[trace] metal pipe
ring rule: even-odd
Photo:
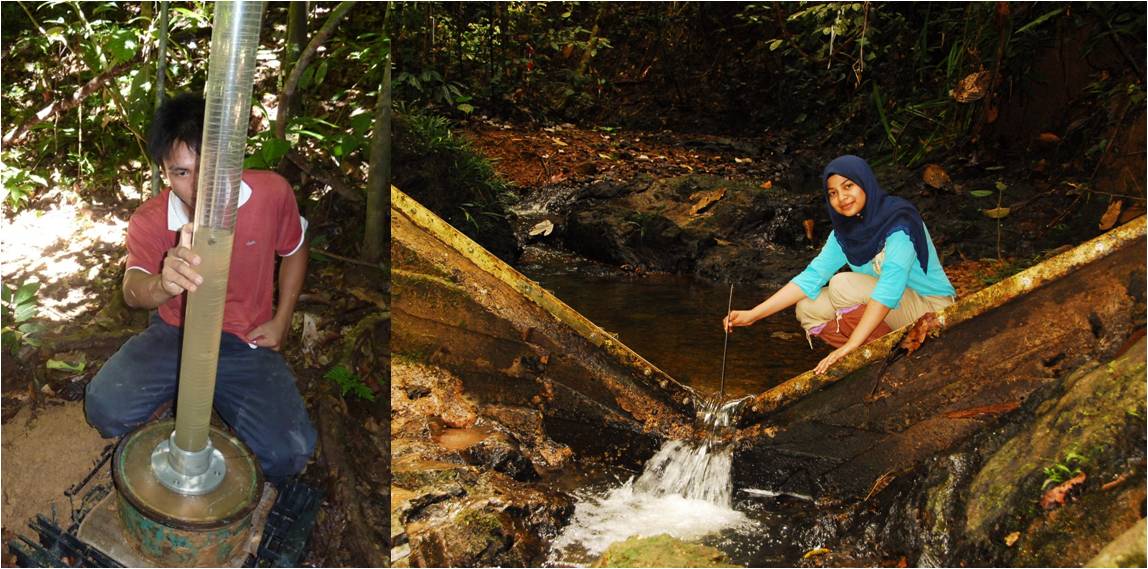
[[[726,357],[728,348],[729,328],[728,322],[732,311],[733,284],[731,284],[727,309],[726,326],[724,327],[725,333],[725,337],[723,347],[723,351],[721,371],[721,376],[719,396],[719,403],[724,400],[724,387],[725,379]]]

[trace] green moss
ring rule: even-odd
[[[634,537],[612,544],[592,566],[597,567],[739,567],[736,565],[730,565],[725,555],[715,548],[699,544],[686,542],[662,533],[662,535],[644,538]]]
[[[1143,340],[1108,365],[1084,365],[1064,379],[1065,392],[1060,398],[1043,403],[1034,422],[1010,440],[988,459],[971,484],[967,509],[966,530],[974,538],[988,540],[997,521],[1013,515],[1022,503],[1039,501],[1040,484],[1045,480],[1043,469],[1062,460],[1072,451],[1082,455],[1092,465],[1102,464],[1113,451],[1126,422],[1128,401],[1144,402],[1146,395],[1144,344]]]

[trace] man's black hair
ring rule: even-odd
[[[199,153],[204,123],[205,101],[203,97],[188,92],[176,96],[162,103],[155,115],[148,133],[148,153],[155,162],[161,166],[172,151],[177,142],[184,142],[193,152]]]

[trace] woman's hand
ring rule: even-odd
[[[830,354],[820,361],[818,365],[814,369],[815,374],[822,374],[826,372],[830,366],[831,366],[843,357],[857,348],[847,343],[846,344],[830,353]]]
[[[728,316],[722,321],[724,331],[731,332],[734,327],[739,327],[752,325],[757,319],[753,317],[752,310],[736,310],[730,312]]]

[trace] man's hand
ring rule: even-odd
[[[273,319],[258,326],[246,334],[246,341],[260,347],[268,348],[274,351],[279,351],[289,326],[289,322],[281,322],[276,318]]]
[[[201,258],[191,251],[192,223],[187,223],[180,230],[180,238],[177,246],[169,249],[165,257],[160,275],[160,287],[167,295],[174,296],[181,294],[185,291],[195,291],[203,281],[203,277],[193,268],[200,264]]]

